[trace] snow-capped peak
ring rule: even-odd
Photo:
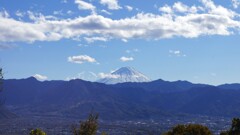
[[[112,84],[128,82],[147,82],[152,81],[149,78],[144,75],[133,68],[131,67],[122,67],[108,75],[103,78],[97,81],[99,82],[108,84]]]

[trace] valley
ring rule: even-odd
[[[223,117],[212,117],[196,115],[188,116],[190,115],[185,115],[184,117],[182,116],[165,117],[153,120],[154,119],[124,120],[102,120],[100,115],[98,134],[104,131],[109,134],[120,135],[127,135],[131,133],[136,134],[160,134],[167,131],[177,124],[190,124],[190,123],[194,124],[198,123],[209,127],[212,132],[217,135],[223,130],[225,130],[229,128],[231,124],[231,118]],[[71,125],[78,123],[81,119],[71,118],[53,117],[49,117],[36,116],[32,117],[22,117],[11,119],[1,121],[0,126],[0,134],[6,134],[17,135],[28,134],[30,130],[37,127],[42,129],[51,135],[57,133],[61,135],[71,135]]]

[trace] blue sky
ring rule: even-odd
[[[197,83],[204,83],[217,85],[224,83],[233,83],[240,82],[240,64],[239,60],[240,56],[240,40],[239,36],[240,24],[240,1],[236,0],[194,0],[190,1],[184,0],[164,0],[158,1],[150,0],[146,1],[128,0],[45,0],[38,1],[32,0],[14,0],[8,1],[4,0],[0,0],[0,64],[4,71],[5,78],[25,78],[33,76],[41,80],[64,80],[78,78],[93,81],[102,77],[101,74],[107,74],[116,69],[125,66],[130,66],[140,71],[153,80],[162,79],[171,81],[178,80],[186,80]]]

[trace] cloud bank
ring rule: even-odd
[[[29,18],[33,21],[21,21],[10,17],[7,11],[0,11],[0,42],[26,42],[31,43],[37,41],[57,41],[63,39],[70,39],[74,40],[84,38],[90,42],[97,40],[104,41],[108,39],[123,39],[126,41],[130,39],[137,39],[158,40],[168,38],[180,37],[189,38],[196,38],[200,36],[210,35],[218,35],[225,36],[237,33],[240,27],[239,14],[220,5],[216,5],[212,0],[201,0],[201,6],[189,6],[179,2],[174,3],[172,6],[166,5],[159,8],[160,10],[159,14],[145,13],[139,13],[134,16],[120,19],[111,19],[97,14],[93,14],[83,17],[80,16],[72,19],[60,19],[49,16],[45,16],[41,14],[34,14],[28,11]],[[89,10],[93,11],[95,8],[94,6],[81,0],[74,0],[79,7],[79,9]],[[101,3],[107,5],[109,9],[115,9],[120,8],[116,0],[101,0]]]

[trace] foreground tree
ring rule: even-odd
[[[231,128],[227,131],[220,132],[222,133],[219,135],[240,135],[240,119],[238,118],[233,118]]]
[[[17,117],[16,116],[16,115],[10,112],[4,105],[5,102],[3,101],[5,101],[3,97],[2,90],[3,92],[3,82],[4,84],[3,71],[1,67],[0,69],[0,119],[13,118]]]
[[[0,92],[1,92],[3,88],[2,83],[3,85],[3,77],[2,68],[0,68]]]
[[[2,68],[0,68],[0,84],[2,84],[3,77]]]
[[[98,114],[96,114],[90,113],[87,120],[82,122],[80,120],[80,124],[78,128],[76,125],[72,127],[72,131],[74,135],[96,135],[96,134],[98,127]]]
[[[36,128],[38,129],[31,130],[30,134],[28,135],[46,135],[46,133],[40,129]]]
[[[166,133],[162,134],[165,135],[212,135],[211,131],[208,128],[208,127],[202,125],[194,124],[190,124],[188,125],[178,125],[174,127],[172,128],[174,129],[172,129]]]
[[[2,92],[3,88],[3,77],[2,68],[0,68],[0,94]],[[3,104],[3,100],[1,98],[1,94],[0,96],[0,108]]]

